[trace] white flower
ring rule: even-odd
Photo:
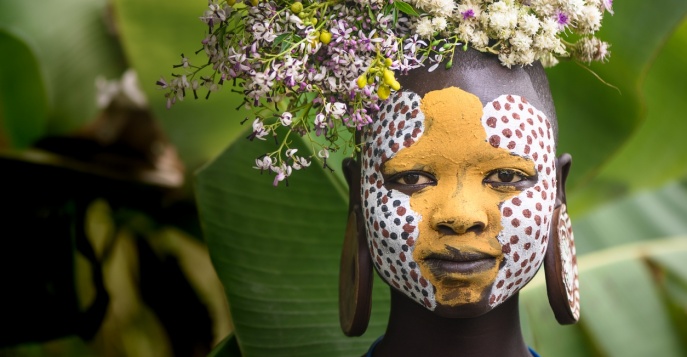
[[[600,29],[601,25],[601,20],[602,16],[601,12],[597,7],[593,6],[585,6],[582,11],[582,15],[578,22],[578,28],[582,34],[592,34]]]
[[[514,53],[510,52],[512,53],[501,52],[498,56],[502,64],[508,68],[511,68],[511,66],[517,64],[516,59]]]
[[[293,157],[294,161],[294,162],[292,166],[294,170],[299,170],[302,168],[306,168],[310,166],[310,161],[303,157],[295,156]]]
[[[318,152],[318,156],[321,158],[325,159],[329,158],[329,150],[327,148],[323,148]]]
[[[425,38],[429,38],[433,35],[434,29],[431,19],[428,17],[423,17],[418,20],[416,24],[416,31],[419,36]]]
[[[446,28],[447,24],[446,18],[442,17],[436,17],[431,20],[434,31],[437,32],[443,31]]]
[[[291,149],[287,149],[285,153],[285,156],[290,157],[291,157],[299,150],[297,149],[293,148]]]
[[[322,131],[328,127],[326,120],[326,116],[322,113],[318,113],[314,121],[314,125],[318,136],[322,133]]]
[[[540,27],[540,22],[538,18],[533,14],[526,14],[520,18],[518,22],[518,27],[521,31],[530,36],[536,34]]]
[[[554,55],[549,52],[546,52],[545,55],[539,57],[539,59],[542,64],[545,68],[549,68],[554,66],[558,64],[558,60]]]
[[[502,39],[508,39],[517,26],[518,18],[518,13],[516,8],[503,1],[492,3],[489,7],[489,13],[486,19],[487,23],[496,34],[497,38]]]
[[[340,102],[337,102],[333,103],[326,103],[325,108],[326,113],[332,117],[338,119],[340,119],[344,113],[345,113],[347,108],[346,104]]]
[[[292,121],[292,114],[289,112],[284,112],[280,117],[280,121],[283,126],[287,126],[291,125]]]
[[[532,44],[532,38],[523,32],[521,31],[516,31],[514,35],[509,41],[516,51],[524,51],[529,49]]]
[[[291,23],[298,25],[302,24],[303,22],[298,16],[294,15],[290,15],[288,19]]]
[[[253,167],[254,169],[258,169],[262,171],[265,170],[269,170],[272,164],[272,160],[270,156],[265,156],[261,159],[259,158],[255,160],[256,166]]]
[[[267,140],[264,138],[268,133],[268,132],[264,127],[264,126],[262,122],[259,118],[257,120],[256,118],[252,125],[254,138],[256,138],[262,140]]]
[[[564,1],[560,1],[559,3],[565,13],[570,14],[574,19],[578,19],[582,15],[582,11],[584,7],[585,0],[566,0]]]
[[[289,176],[291,175],[292,171],[292,167],[285,164],[280,165],[282,166],[276,167],[274,166],[270,168],[277,174],[273,182],[273,186],[277,186],[279,182],[284,180]]]

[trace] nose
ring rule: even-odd
[[[471,190],[466,188],[458,187],[452,195],[440,197],[430,221],[433,228],[443,235],[450,235],[463,234],[471,232],[477,234],[484,232],[488,223],[488,216],[483,197],[479,197],[479,190]]]

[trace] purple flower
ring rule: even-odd
[[[563,29],[569,24],[569,19],[568,15],[561,11],[560,10],[556,16],[556,20],[559,25],[560,28]]]
[[[468,9],[467,11],[461,12],[461,14],[463,18],[463,20],[467,20],[467,19],[475,17],[474,12],[472,9]]]

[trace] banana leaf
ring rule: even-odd
[[[377,280],[373,294],[373,314],[368,332],[360,338],[345,338],[339,330],[337,300],[338,263],[346,211],[346,191],[341,178],[320,167],[312,167],[293,176],[288,187],[272,188],[273,176],[250,169],[255,158],[273,149],[274,143],[243,140],[248,134],[235,124],[243,119],[233,109],[241,99],[229,92],[201,104],[185,102],[170,111],[162,110],[163,100],[152,84],[165,70],[160,65],[177,63],[179,52],[192,52],[202,35],[205,26],[189,22],[202,12],[202,5],[176,1],[161,9],[151,0],[115,0],[125,50],[130,61],[139,72],[145,89],[153,99],[153,108],[166,124],[167,129],[187,162],[198,163],[229,147],[197,173],[196,194],[206,240],[216,269],[225,287],[235,325],[235,335],[225,344],[239,348],[243,356],[345,356],[362,354],[383,331],[388,313],[388,288]],[[617,3],[615,17],[608,17],[601,37],[613,43],[612,63],[590,66],[593,71],[620,90],[605,86],[593,75],[571,63],[564,63],[549,72],[560,121],[560,151],[573,152],[575,163],[569,189],[571,207],[577,219],[610,198],[621,197],[643,186],[631,175],[622,175],[598,184],[591,180],[607,163],[612,162],[627,140],[639,137],[638,130],[649,133],[659,131],[660,114],[679,108],[679,101],[662,102],[666,91],[680,93],[676,86],[661,86],[676,65],[685,61],[679,56],[681,29],[687,10],[687,3],[677,0],[664,0],[657,2]],[[676,302],[665,304],[659,287],[643,284],[641,297],[648,299],[646,308],[635,312],[637,299],[613,309],[630,315],[624,322],[645,319],[667,337],[658,341],[666,343],[670,353],[679,354],[682,347],[665,330],[677,326],[669,316]],[[618,258],[613,261],[629,261],[621,268],[598,268],[601,273],[589,272],[589,282],[583,284],[583,302],[586,288],[601,307],[584,302],[583,309],[598,311],[613,305],[612,294],[603,294],[604,280],[621,270],[643,282],[652,281],[654,269],[647,273],[643,262],[633,258]],[[581,345],[589,355],[612,354],[617,339],[602,340],[608,325],[590,320],[571,332],[566,346]],[[551,348],[543,344],[548,330],[538,327],[540,314],[525,301],[528,341],[545,353]],[[681,296],[680,280],[676,278],[665,288],[677,297]],[[658,185],[676,177],[678,169],[651,182]],[[639,144],[654,157],[661,155],[643,141]],[[652,172],[654,162],[647,161],[641,171]],[[589,244],[588,252],[608,246]],[[622,236],[615,235],[611,244],[623,243]],[[649,111],[655,106],[663,107],[664,112]],[[655,312],[659,320],[646,319]],[[622,225],[623,221],[606,223]],[[300,152],[308,152],[304,144]]]

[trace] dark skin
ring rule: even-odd
[[[435,311],[431,311],[411,300],[391,287],[391,308],[389,321],[384,338],[375,348],[373,357],[396,356],[474,356],[525,357],[530,355],[521,333],[518,306],[518,294],[494,308],[486,311],[470,306],[438,306]],[[412,91],[423,96],[428,92],[454,86],[474,94],[485,104],[503,93],[523,96],[533,105],[544,112],[557,130],[555,111],[544,72],[540,65],[508,69],[502,66],[494,56],[470,50],[466,52],[457,51],[452,69],[447,71],[440,68],[430,74],[422,68],[399,78],[403,89]],[[564,154],[557,158],[557,170],[558,180],[556,207],[565,202],[565,183],[571,162],[570,155]],[[359,187],[361,171],[358,162],[351,160],[344,163],[344,171],[350,187]],[[456,315],[455,309],[462,309],[475,316],[467,318],[451,318]],[[360,196],[352,193],[350,207],[360,207]]]

